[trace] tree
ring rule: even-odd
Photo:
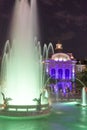
[[[83,82],[84,85],[87,86],[87,67],[84,71],[80,72],[79,71],[76,75],[76,79],[77,78],[82,82]],[[83,87],[81,83],[76,80],[76,86],[80,88]]]

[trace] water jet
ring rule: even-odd
[[[12,117],[13,116],[23,117],[26,116],[39,116],[48,115],[49,111],[49,105],[48,100],[49,99],[45,98],[43,89],[44,85],[42,79],[42,72],[43,68],[40,44],[36,39],[34,42],[34,37],[37,36],[38,32],[38,28],[36,16],[36,1],[34,0],[31,1],[31,6],[29,6],[28,0],[21,0],[20,2],[16,1],[16,3],[14,11],[13,18],[11,26],[11,33],[10,35],[11,39],[11,43],[8,39],[6,43],[2,60],[1,75],[2,79],[1,86],[1,101],[0,99],[1,104],[1,108],[0,115],[8,116]],[[37,101],[40,101],[40,103],[37,102],[33,99],[37,99]],[[7,100],[7,99],[11,99],[12,100]]]

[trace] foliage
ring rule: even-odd
[[[78,78],[80,80],[87,86],[87,69],[83,70],[85,71],[79,72],[76,74],[76,78]],[[77,80],[76,82],[76,86],[82,87],[81,86],[83,87]]]
[[[48,84],[55,84],[60,80],[53,78],[55,77],[52,77],[48,74],[46,74],[46,79],[48,80]]]

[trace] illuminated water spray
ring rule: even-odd
[[[86,91],[84,86],[82,89],[82,106],[86,106],[87,104],[87,103],[86,100],[87,102],[86,95]]]
[[[54,54],[54,49],[52,43],[49,43],[48,48],[48,53],[47,51],[48,55],[48,59],[49,58]]]
[[[2,77],[2,84],[1,93],[2,91],[5,95],[7,97],[12,99],[13,100],[9,101],[9,105],[34,105],[37,103],[32,99],[38,99],[42,91],[43,84],[42,83],[42,61],[40,43],[35,39],[34,41],[34,36],[38,36],[39,32],[38,30],[37,13],[36,0],[31,0],[31,6],[29,6],[28,0],[21,0],[19,1],[17,0],[15,5],[12,23],[11,26],[11,32],[10,30],[11,36],[11,42],[7,41],[5,45],[4,53],[2,63],[2,73],[1,71]],[[47,98],[46,100],[42,94],[41,104],[46,104],[48,103]]]
[[[86,88],[85,84],[80,80],[77,78],[75,79],[80,82],[83,87],[82,90],[82,96],[81,94],[82,98],[82,101],[81,105],[83,106],[87,106],[87,99],[86,92],[85,88]]]

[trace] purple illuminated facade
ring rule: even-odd
[[[59,91],[63,91],[61,92],[66,93],[68,91],[73,91],[71,90],[75,89],[75,81],[76,65],[76,61],[72,55],[71,53],[63,53],[60,51],[60,52],[53,54],[49,60],[48,58],[45,62],[46,67],[46,71],[47,75],[48,75],[57,82],[54,84],[50,84],[50,89],[56,92]],[[62,47],[61,44],[56,44],[57,51],[59,49],[61,50],[62,49],[58,47]]]

